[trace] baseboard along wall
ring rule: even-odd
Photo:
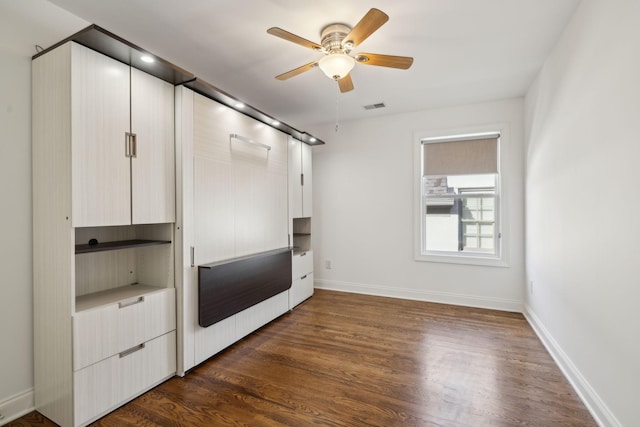
[[[498,310],[521,313],[523,308],[522,302],[517,300],[511,300],[459,294],[418,290],[405,288],[387,287],[383,286],[348,282],[333,281],[321,279],[316,279],[314,282],[314,288],[345,292],[379,296],[455,305]]]
[[[7,398],[0,402],[0,426],[2,426],[34,410],[35,410],[34,391],[32,387],[30,389]]]

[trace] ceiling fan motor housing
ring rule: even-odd
[[[348,42],[344,47],[342,43],[346,36],[351,32],[351,28],[349,26],[342,24],[331,24],[324,28],[321,33],[321,44],[327,53],[341,52],[348,53],[353,46],[352,43],[350,46],[346,46]]]

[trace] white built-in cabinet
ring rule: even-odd
[[[289,310],[289,291],[285,291],[207,327],[198,325],[198,265],[289,247],[288,202],[288,147],[287,134],[184,87],[176,87],[177,164],[178,172],[176,255],[178,274],[178,374],[182,374]]]
[[[292,256],[292,283],[290,291],[290,307],[292,308],[304,301],[312,296],[314,291],[313,272],[313,251],[309,250],[310,251],[294,252]]]
[[[289,200],[290,218],[312,217],[312,151],[310,146],[292,137],[289,137]]]
[[[174,260],[175,187],[173,86],[73,42],[68,42],[35,58],[32,65],[34,344],[35,404],[38,411],[62,426],[85,425],[170,377],[176,373],[176,332]]]
[[[289,137],[289,203],[290,231],[292,243],[292,286],[290,290],[290,308],[294,307],[313,295],[313,254],[311,240],[312,192],[312,151],[310,146],[294,138]]]
[[[175,185],[173,85],[74,43],[72,49],[71,89],[72,95],[71,110],[72,202],[73,210],[72,215],[74,227],[159,223],[175,222],[175,202],[173,189]]]

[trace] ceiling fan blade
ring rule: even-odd
[[[276,27],[272,27],[267,30],[267,33],[291,42],[301,45],[301,46],[316,50],[321,51],[323,50],[322,46],[318,44],[303,38],[280,28]]]
[[[343,46],[349,42],[353,43],[353,47],[358,46],[374,32],[388,21],[389,17],[383,12],[375,8],[371,8],[367,13],[352,29],[348,35],[343,39]]]
[[[362,53],[355,56],[356,62],[366,65],[370,65],[388,67],[400,69],[406,69],[410,68],[413,62],[413,57],[396,56],[367,53]]]
[[[338,82],[339,88],[342,93],[350,91],[354,89],[354,87],[350,74],[347,74],[346,76],[341,79],[338,80]]]
[[[314,61],[284,73],[277,76],[276,75],[276,79],[281,80],[285,80],[298,75],[302,73],[310,70],[318,66],[318,62]]]

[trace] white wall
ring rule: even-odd
[[[0,51],[2,66],[0,70],[0,128],[2,132],[2,141],[0,145],[0,198],[2,205],[0,212],[0,221],[3,225],[2,242],[0,246],[0,337],[2,344],[0,356],[0,409],[7,398],[14,398],[33,387],[32,307],[31,196],[30,86],[30,58]]]
[[[31,156],[31,57],[35,52],[35,44],[46,47],[74,33],[89,24],[44,0],[1,0],[0,5],[0,199],[2,203],[0,211],[0,222],[3,226],[0,254],[0,413],[5,419],[0,419],[0,424],[33,409],[33,362],[32,251]]]
[[[526,97],[527,152],[526,159],[527,277],[534,284],[527,297],[527,314],[552,352],[603,425],[639,425],[638,392],[640,380],[640,260],[639,256],[640,224],[637,218],[640,207],[640,43],[640,2],[633,0],[585,1],[581,5]]]
[[[321,136],[326,145],[313,148],[314,202],[312,225],[312,243],[315,261],[314,274],[316,287],[519,311],[522,307],[524,289],[523,158],[523,100],[519,98],[497,102],[428,110],[414,113],[341,123],[338,133],[333,132],[334,124],[318,126],[312,132]],[[509,223],[504,235],[508,243],[509,268],[414,261],[414,212],[417,208],[414,199],[414,157],[415,133],[475,127],[499,123],[507,124],[510,136],[502,141],[504,196],[506,203],[505,221]],[[325,269],[325,260],[331,260],[332,269]]]

